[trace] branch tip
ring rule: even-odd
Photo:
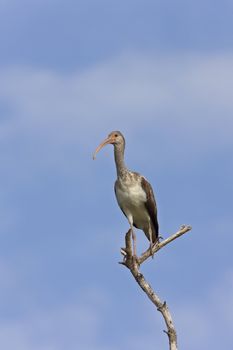
[[[159,240],[152,248],[152,250],[150,246],[145,252],[143,252],[139,258],[139,263],[141,264],[151,256],[154,256],[155,252],[156,253],[162,248],[166,245],[170,243],[179,237],[191,230],[193,228],[189,225],[181,225],[180,230],[175,233],[160,242]]]

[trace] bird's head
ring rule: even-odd
[[[93,158],[94,160],[96,157],[96,155],[105,145],[110,144],[114,145],[114,147],[115,147],[123,148],[124,150],[125,145],[125,141],[124,137],[120,131],[112,131],[104,141],[100,143],[100,144],[96,149],[94,153]]]

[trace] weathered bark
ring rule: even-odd
[[[183,225],[178,232],[172,235],[168,238],[155,245],[152,249],[150,248],[143,253],[140,257],[134,256],[133,255],[131,237],[131,229],[126,233],[125,240],[126,247],[121,249],[121,252],[124,256],[123,262],[120,262],[129,269],[138,284],[158,310],[162,315],[166,324],[167,330],[163,331],[168,335],[169,343],[169,350],[177,350],[177,335],[175,327],[168,307],[166,302],[162,302],[158,296],[154,291],[143,275],[140,271],[140,265],[147,260],[150,256],[154,256],[158,251],[166,245],[187,232],[191,230],[191,227]]]

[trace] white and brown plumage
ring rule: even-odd
[[[94,158],[101,148],[108,144],[112,144],[114,147],[114,152],[117,175],[117,179],[115,183],[115,192],[118,204],[126,217],[127,217],[131,230],[134,243],[134,255],[136,255],[136,237],[133,228],[133,226],[139,229],[143,230],[150,243],[150,247],[158,241],[159,233],[159,227],[157,219],[157,208],[156,203],[151,185],[143,176],[136,172],[129,171],[125,165],[124,161],[125,139],[121,132],[117,131],[113,131],[108,136],[97,148],[93,157]]]

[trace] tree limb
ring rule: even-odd
[[[141,264],[151,256],[152,256],[162,248],[174,240],[186,233],[192,229],[191,226],[183,225],[182,225],[178,231],[166,239],[156,244],[152,247],[152,252],[150,248],[150,247],[143,253],[142,254],[139,259],[139,263]]]
[[[143,275],[139,270],[142,263],[152,256],[169,243],[191,230],[191,226],[182,225],[179,231],[162,241],[153,246],[152,251],[150,247],[139,257],[133,255],[131,237],[131,229],[126,233],[125,240],[126,247],[121,249],[121,252],[124,256],[122,264],[128,268],[132,274],[139,286],[144,291],[155,306],[159,312],[161,312],[163,317],[166,324],[167,330],[163,331],[168,335],[169,341],[169,350],[177,350],[177,335],[173,321],[168,307],[166,302],[162,302],[158,296],[153,290],[149,283],[146,280]]]

